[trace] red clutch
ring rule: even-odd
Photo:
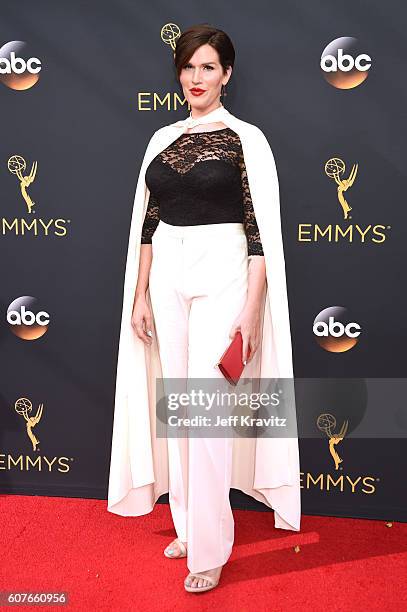
[[[240,331],[237,331],[233,339],[221,357],[218,363],[216,364],[228,382],[233,385],[237,385],[238,382],[244,367],[243,360],[243,339]],[[248,348],[248,358],[250,355],[250,345]]]

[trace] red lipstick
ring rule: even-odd
[[[199,88],[191,88],[190,91],[193,94],[191,95],[197,96],[201,95],[207,91]]]

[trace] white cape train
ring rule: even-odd
[[[168,492],[168,458],[166,438],[156,438],[156,377],[162,378],[161,366],[153,318],[153,344],[147,347],[136,335],[131,324],[131,318],[138,273],[141,233],[150,192],[145,182],[146,169],[155,156],[177,139],[188,127],[187,119],[159,128],[153,135],[147,147],[138,178],[131,221],[124,286],[123,305],[118,355],[114,419],[108,492],[108,511],[124,516],[140,516],[152,511],[158,498]],[[256,126],[238,118],[222,106],[215,109],[213,122],[221,121],[239,135],[242,145],[250,191],[262,243],[266,266],[266,283],[262,304],[261,343],[252,361],[245,368],[243,376],[266,379],[293,377],[291,339],[280,212],[278,179],[272,150],[263,132]],[[238,489],[274,509],[274,525],[278,528],[299,531],[301,514],[299,452],[296,426],[292,437],[233,438],[233,466],[231,487]],[[289,410],[296,423],[294,398]],[[149,291],[146,298],[151,305]]]

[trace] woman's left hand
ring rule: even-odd
[[[233,324],[229,335],[232,340],[239,329],[243,340],[243,362],[249,363],[257,350],[260,342],[260,307],[246,304],[245,306]],[[249,345],[250,347],[250,357],[247,356]]]

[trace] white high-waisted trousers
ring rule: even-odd
[[[232,325],[244,306],[247,298],[248,276],[248,256],[246,235],[242,223],[226,223],[190,226],[173,226],[160,220],[152,239],[152,260],[149,282],[151,303],[155,322],[163,378],[224,378],[215,365],[231,341],[229,335]],[[175,529],[179,539],[187,542],[187,565],[190,572],[202,572],[225,564],[231,554],[234,538],[234,521],[229,499],[231,477],[233,438],[187,437],[168,437],[169,469],[169,502]]]

